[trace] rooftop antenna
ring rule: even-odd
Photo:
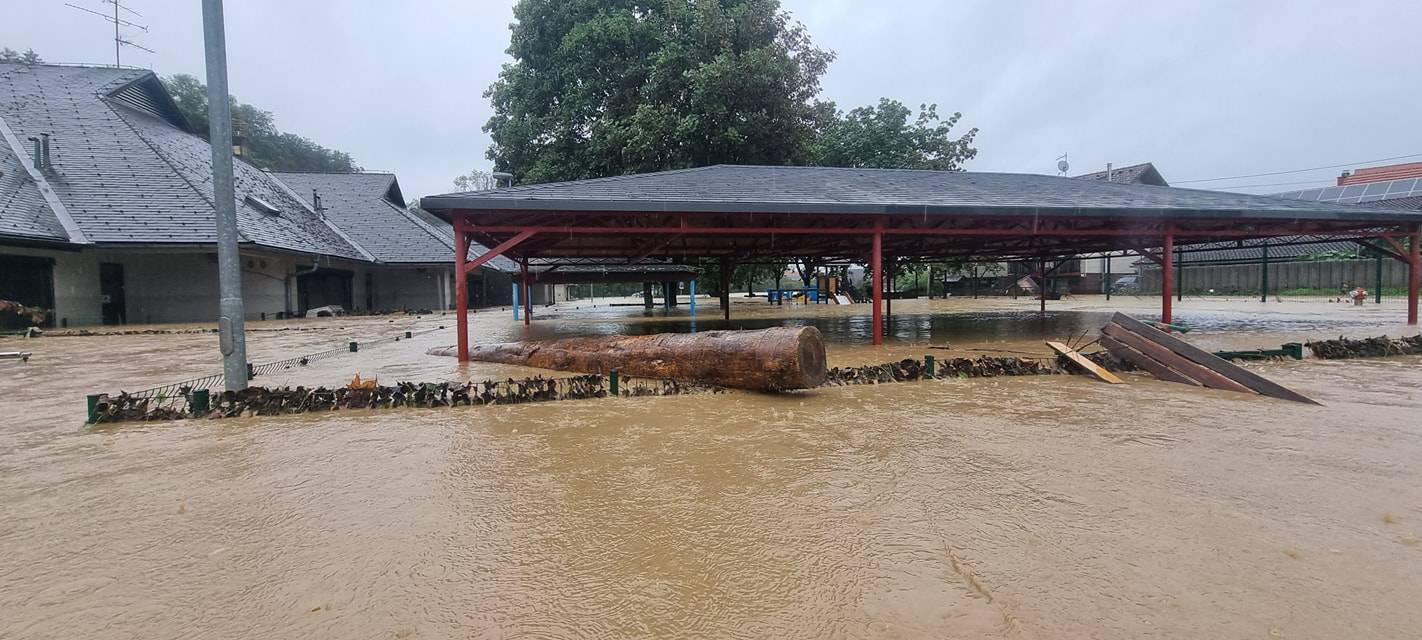
[[[1057,159],[1057,167],[1061,175],[1065,175],[1068,171],[1070,167],[1068,160],[1068,154],[1065,153]]]
[[[66,6],[88,13],[96,15],[113,24],[114,28],[115,67],[121,66],[121,46],[128,46],[151,53],[157,53],[153,50],[125,39],[120,32],[120,26],[135,28],[147,34],[149,26],[135,23],[120,17],[121,11],[136,17],[142,17],[140,13],[122,4],[121,0],[99,0],[103,3],[113,5],[112,15],[66,2]]]

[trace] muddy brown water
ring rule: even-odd
[[[1415,638],[1422,626],[1422,391],[1422,358],[1249,365],[1325,403],[1321,408],[1131,378],[1123,389],[1072,376],[957,380],[825,389],[780,396],[737,394],[563,402],[503,407],[332,413],[80,429],[85,392],[145,387],[216,371],[216,336],[202,334],[0,340],[0,350],[33,350],[32,362],[0,364],[0,638],[403,638],[594,637],[1273,638]],[[831,364],[878,362],[926,353],[1047,353],[1040,340],[1094,330],[1115,308],[1150,314],[1154,300],[1056,302],[1044,323],[1027,300],[896,301],[889,345],[869,347],[864,307],[771,308],[738,302],[733,326],[815,323],[831,341]],[[1188,339],[1209,348],[1272,347],[1285,340],[1402,333],[1400,308],[1187,300],[1176,317],[1199,328]],[[501,377],[537,371],[423,356],[424,348],[453,342],[449,329],[278,373],[258,383],[339,383],[355,372],[387,381]],[[502,313],[474,314],[476,341],[690,328],[684,309],[644,318],[637,308],[543,308],[527,332]],[[251,354],[257,363],[399,332],[454,324],[450,316],[253,323]],[[714,304],[701,303],[696,328],[722,328]]]

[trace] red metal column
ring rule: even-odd
[[[1409,239],[1409,255],[1408,300],[1408,325],[1417,325],[1419,320],[1419,286],[1422,286],[1422,256],[1419,252],[1419,245],[1422,245],[1422,226],[1413,231]]]
[[[531,299],[531,288],[529,283],[527,258],[520,260],[521,276],[521,290],[524,308],[523,321],[525,326],[530,325],[531,321],[532,306]]]
[[[1039,316],[1044,317],[1045,313],[1047,296],[1047,271],[1045,267],[1045,260],[1039,260],[1038,265],[1039,287]]]
[[[1174,233],[1167,233],[1164,238],[1164,242],[1161,259],[1162,279],[1162,322],[1166,324],[1172,324],[1172,291],[1174,287]]]
[[[873,334],[872,345],[883,345],[883,318],[882,314],[883,294],[882,223],[877,221],[872,243],[871,263],[872,273],[872,328]]]
[[[455,287],[457,339],[457,354],[459,362],[467,362],[469,358],[468,314],[468,294],[466,264],[470,239],[462,223],[462,218],[456,218],[455,230]]]

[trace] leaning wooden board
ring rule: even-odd
[[[1201,386],[1200,383],[1129,347],[1103,334],[1097,342],[1104,347],[1114,356],[1150,373],[1159,379],[1170,382],[1175,382],[1195,386]]]
[[[1122,380],[1113,374],[1064,344],[1060,342],[1047,341],[1046,343],[1049,347],[1079,366],[1098,379],[1113,384],[1123,384]]]
[[[1202,365],[1196,363],[1145,337],[1130,331],[1113,322],[1102,328],[1103,335],[1110,337],[1168,368],[1193,380],[1209,388],[1245,393],[1255,393],[1252,389]]]
[[[1320,403],[1271,381],[1259,375],[1196,347],[1172,335],[1159,330],[1122,313],[1115,313],[1111,321],[1127,330],[1131,333],[1168,349],[1172,352],[1190,361],[1263,395],[1303,403],[1316,404]]]

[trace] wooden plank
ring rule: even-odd
[[[1312,404],[1320,403],[1271,381],[1253,372],[1215,356],[1176,337],[1157,330],[1129,316],[1118,312],[1113,316],[1112,321],[1140,336],[1161,345],[1187,359],[1222,375],[1263,395],[1293,401]]]
[[[1187,359],[1159,344],[1151,341],[1114,323],[1108,323],[1102,330],[1104,334],[1199,382],[1205,387],[1245,393],[1255,393],[1251,389],[1221,374]]]
[[[1099,344],[1105,348],[1114,356],[1122,360],[1129,362],[1153,375],[1157,378],[1165,381],[1185,384],[1199,387],[1200,383],[1133,349],[1107,336],[1103,336],[1098,339]]]
[[[1111,384],[1123,384],[1122,380],[1113,374],[1064,344],[1059,342],[1047,341],[1046,345],[1054,350],[1079,366],[1098,379]]]

